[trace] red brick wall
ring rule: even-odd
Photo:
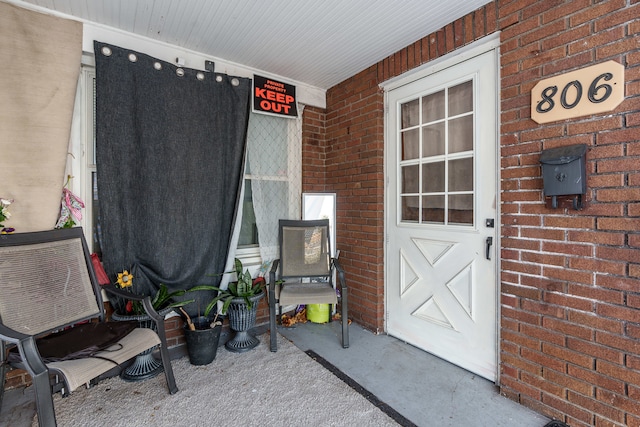
[[[383,172],[384,136],[383,92],[379,88],[379,84],[414,67],[452,51],[456,48],[494,32],[496,27],[496,11],[493,3],[420,40],[329,90],[327,94],[325,153],[325,190],[337,192],[337,248],[341,250],[341,261],[346,271],[350,302],[350,319],[374,331],[381,332],[384,328],[384,176]],[[314,179],[303,169],[303,187],[306,191]],[[303,149],[304,157],[307,149],[306,144]]]
[[[377,84],[500,29],[501,33],[501,113],[500,117],[501,171],[501,392],[508,397],[571,426],[640,425],[640,233],[640,107],[640,1],[606,0],[552,1],[513,0],[492,2],[401,50],[327,91],[325,136],[313,136],[304,146],[303,186],[306,190],[318,188],[338,194],[337,243],[346,272],[350,293],[350,318],[368,328],[380,332],[384,326],[383,183],[383,95]],[[611,59],[625,65],[626,99],[614,112],[540,125],[530,119],[530,90],[539,80]],[[539,157],[542,149],[580,143],[588,144],[587,193],[585,209],[576,212],[564,201],[558,210],[549,208],[543,197]],[[323,118],[313,109],[314,122]],[[325,158],[323,186],[321,162]],[[316,140],[324,150],[317,150]]]
[[[31,385],[31,378],[29,374],[25,370],[19,369],[13,369],[7,372],[5,381],[4,386],[6,390],[16,388],[23,387],[27,385]]]
[[[336,248],[341,251],[340,258],[344,269],[349,272],[347,280],[351,319],[374,330],[383,330],[383,242],[382,237],[384,224],[382,215],[384,190],[383,183],[383,159],[384,145],[381,136],[383,132],[383,94],[378,88],[379,77],[378,66],[373,66],[329,91],[327,97],[325,156],[325,178],[326,190],[337,192]],[[305,185],[308,178],[304,175]]]
[[[640,4],[628,5],[626,1],[524,2],[501,3],[498,14],[501,37],[502,108],[501,121],[502,187],[502,392],[528,406],[575,426],[610,425],[640,425],[640,343],[638,334],[640,281],[635,271],[640,260],[638,204],[640,193],[638,178],[640,137]],[[578,69],[611,59],[626,66],[626,99],[614,112],[539,125],[530,119],[530,90],[540,79]],[[587,206],[579,212],[569,208],[550,209],[543,199],[539,160],[540,150],[579,143],[587,145]]]
[[[321,192],[325,190],[325,113],[320,109],[311,107],[305,107],[303,114],[302,139],[302,146],[303,157],[302,161],[303,191],[310,192]]]

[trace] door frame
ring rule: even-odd
[[[501,339],[500,330],[501,308],[500,302],[501,262],[501,238],[500,181],[500,110],[500,32],[496,32],[459,49],[413,69],[399,76],[395,77],[380,84],[380,88],[384,90],[384,155],[383,168],[385,180],[384,191],[384,311],[383,325],[385,333],[387,332],[388,308],[388,285],[389,281],[387,263],[395,261],[390,259],[388,251],[389,236],[388,209],[395,209],[396,201],[388,201],[390,180],[387,164],[391,154],[390,150],[395,149],[395,130],[389,129],[389,114],[395,114],[396,110],[389,106],[389,92],[393,90],[454,66],[472,58],[493,50],[496,63],[496,101],[497,109],[496,113],[495,158],[496,162],[495,179],[496,185],[494,202],[496,206],[495,245],[496,281],[495,285],[496,293],[495,297],[496,315],[495,321],[496,337],[496,377],[495,384],[500,386],[500,345]]]

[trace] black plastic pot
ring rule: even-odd
[[[196,329],[195,331],[190,330],[185,322],[184,330],[189,360],[192,365],[205,365],[210,363],[215,359],[222,329],[222,325],[217,325],[213,328],[210,327],[211,319],[202,316],[197,318],[193,319],[193,323]]]

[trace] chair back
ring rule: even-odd
[[[329,220],[279,220],[280,262],[280,278],[295,277],[326,277],[331,275],[331,256],[329,236]]]
[[[34,335],[53,330],[61,325],[71,325],[90,318],[103,317],[101,293],[92,268],[90,255],[81,228],[77,228],[0,235],[0,322],[11,329],[29,335]]]

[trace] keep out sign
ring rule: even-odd
[[[298,117],[297,104],[295,92],[295,86],[257,75],[254,75],[253,82],[253,94],[254,98],[253,105],[253,112],[272,114],[289,117]]]

